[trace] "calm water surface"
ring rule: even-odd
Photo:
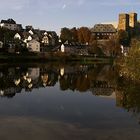
[[[22,140],[28,139],[33,140],[121,140],[140,140],[140,123],[139,125],[140,118],[139,114],[140,108],[140,88],[139,84],[133,84],[119,77],[119,69],[109,65],[100,65],[96,64],[92,65],[69,64],[59,64],[50,63],[46,64],[17,64],[13,65],[7,64],[0,66],[0,136],[0,140],[13,140],[17,139]]]

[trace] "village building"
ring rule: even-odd
[[[91,30],[93,36],[94,36],[98,39],[108,39],[113,35],[115,35],[117,31],[116,31],[115,27],[111,24],[96,24]]]
[[[21,35],[18,33],[16,33],[14,37],[14,39],[18,39],[21,40]]]
[[[44,46],[55,46],[56,45],[58,41],[58,37],[55,31],[45,31],[42,35],[42,42]]]
[[[42,43],[45,45],[49,45],[50,43],[50,38],[47,32],[45,32],[43,38],[42,39]]]
[[[29,34],[33,35],[35,33],[31,30],[27,31],[29,32]]]
[[[23,34],[22,32],[23,36],[23,40],[26,44],[27,43],[32,40],[34,39],[35,40],[39,41],[39,36],[32,31],[30,30],[31,31],[26,31],[24,30]]]
[[[88,55],[89,54],[88,51],[88,46],[86,45],[77,45],[79,46],[73,45],[69,45],[63,44],[60,46],[60,50],[62,53],[66,53],[72,55]]]
[[[51,31],[44,31],[42,30],[40,31],[41,33],[40,37],[41,41],[41,52],[45,52],[50,51],[58,45],[58,37],[56,33],[57,32]]]
[[[27,47],[30,52],[40,52],[40,42],[37,41],[33,39],[34,40],[32,40],[27,43]]]
[[[22,29],[22,25],[20,24],[16,24],[16,23],[13,19],[9,19],[7,20],[1,20],[1,23],[0,24],[2,28],[6,28],[10,30],[17,31],[21,31]]]
[[[26,31],[29,31],[34,29],[32,25],[27,25],[25,28]]]
[[[29,35],[27,39],[29,41],[33,40],[32,39],[32,36]]]
[[[4,42],[0,41],[0,48],[3,48],[3,43]]]
[[[61,52],[64,53],[65,51],[65,47],[63,43],[61,46]]]

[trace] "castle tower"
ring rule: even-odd
[[[129,16],[129,25],[131,28],[135,28],[137,24],[137,13],[130,13]]]
[[[123,30],[128,31],[129,29],[129,15],[124,13],[120,13],[122,14],[119,14],[119,19],[118,30]]]

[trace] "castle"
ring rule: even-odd
[[[121,13],[120,15],[119,13],[119,17],[118,30],[121,30],[128,31],[128,32],[133,30],[134,32],[136,29],[138,24],[137,17],[137,13],[128,13],[130,14],[125,13]]]

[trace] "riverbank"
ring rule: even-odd
[[[77,61],[83,63],[111,63],[113,62],[113,58],[104,56],[100,57],[91,56],[91,55],[86,56],[82,55],[73,55],[58,53],[28,53],[20,54],[0,53],[0,61],[1,63],[6,62],[14,63],[19,62],[46,62],[51,61],[66,62],[70,62],[75,61],[73,62]]]

